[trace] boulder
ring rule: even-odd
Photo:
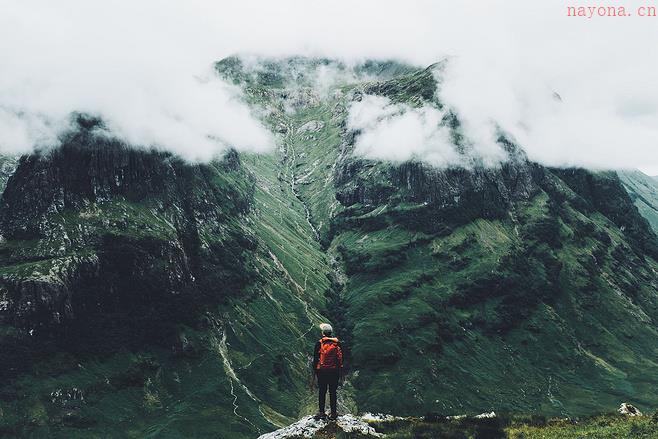
[[[623,415],[633,417],[638,416],[642,416],[642,414],[640,410],[634,406],[630,404],[626,403],[622,403],[618,410],[619,413]]]

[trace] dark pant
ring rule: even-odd
[[[327,388],[329,391],[331,412],[336,414],[337,406],[337,389],[339,381],[339,376],[340,374],[338,369],[329,369],[327,370],[317,370],[316,373],[318,381],[319,393],[319,410],[322,414],[325,410],[325,405]]]

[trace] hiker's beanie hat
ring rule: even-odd
[[[319,327],[323,335],[330,335],[333,333],[333,329],[331,325],[326,323],[322,323],[324,324],[320,324]]]

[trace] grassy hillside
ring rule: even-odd
[[[657,353],[656,237],[634,208],[615,174],[594,174],[581,170],[550,170],[526,161],[521,150],[502,139],[512,159],[500,169],[438,170],[415,162],[399,165],[360,159],[350,154],[355,134],[346,129],[345,120],[350,102],[362,93],[379,94],[413,105],[435,101],[432,69],[415,71],[380,81],[338,81],[325,96],[301,87],[287,95],[250,79],[246,88],[254,104],[270,110],[283,135],[288,167],[297,176],[296,189],[330,258],[336,261],[334,283],[340,297],[332,315],[348,332],[356,400],[360,409],[410,414],[426,411],[457,413],[495,409],[532,411],[551,415],[592,413],[626,400],[651,408],[658,403],[650,389],[656,385]],[[270,68],[270,74],[285,83],[287,67]],[[456,139],[461,138],[458,119],[449,120]],[[232,71],[233,77],[251,77],[243,72]]]
[[[629,418],[613,414],[577,419],[549,419],[539,416],[506,416],[490,419],[465,418],[452,420],[434,416],[422,418],[403,419],[371,423],[378,432],[385,433],[387,438],[394,439],[420,438],[472,439],[484,438],[493,439],[564,439],[581,438],[612,439],[649,439],[658,436],[658,419],[655,415]],[[334,437],[359,438],[346,433],[341,436],[323,435],[319,433],[318,438],[329,439]]]
[[[516,220],[479,219],[437,235],[402,228],[383,220],[384,228],[351,230],[340,234],[333,243],[353,272],[346,288],[349,319],[355,322],[353,350],[355,366],[361,371],[355,382],[362,407],[408,414],[419,409],[457,413],[470,410],[521,409],[553,414],[585,414],[627,398],[641,405],[656,405],[647,382],[655,373],[655,260],[632,258],[632,250],[618,228],[600,214],[585,215],[567,204],[551,207],[548,195],[544,191],[515,206]]]
[[[658,434],[658,414],[648,415],[624,416],[614,413],[576,418],[550,418],[540,415],[516,415],[487,413],[475,416],[444,416],[432,413],[421,417],[402,417],[370,415],[359,417],[342,416],[335,422],[320,423],[309,418],[304,418],[286,429],[276,431],[269,436],[265,435],[260,439],[302,439],[301,431],[310,433],[302,436],[317,439],[367,439],[377,437],[396,439],[560,439],[586,438],[607,439],[654,439]]]
[[[235,154],[210,165],[191,166],[153,152],[129,152],[116,144],[96,145],[86,135],[72,139],[58,154],[24,158],[3,196],[3,232],[8,239],[0,247],[3,310],[0,322],[0,343],[3,353],[0,437],[130,437],[185,438],[214,436],[220,432],[232,438],[248,438],[296,419],[306,394],[306,353],[317,335],[309,331],[320,321],[328,282],[325,258],[302,211],[292,206],[284,194],[289,189],[275,178],[277,163],[272,157],[248,164],[259,175],[255,178]],[[67,181],[66,166],[79,166],[79,158],[96,164],[74,181]],[[55,176],[48,183],[33,177],[37,175]],[[68,194],[63,203],[58,202],[61,193]],[[111,151],[109,159],[97,153]]]
[[[639,171],[620,171],[618,174],[638,210],[649,222],[654,230],[658,231],[658,180],[654,177],[648,176]]]

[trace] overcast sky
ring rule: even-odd
[[[498,126],[513,135],[536,161],[553,165],[579,165],[597,168],[639,167],[649,173],[658,175],[658,50],[658,17],[575,18],[566,16],[567,3],[559,0],[442,1],[328,0],[225,1],[179,0],[103,1],[83,0],[0,0],[0,151],[25,152],[37,145],[53,143],[73,110],[101,115],[116,135],[134,144],[157,145],[196,160],[207,160],[230,144],[241,150],[268,151],[274,140],[240,102],[238,91],[212,77],[211,62],[233,53],[251,53],[272,56],[296,54],[331,56],[352,60],[367,58],[397,58],[423,66],[450,56],[449,69],[440,97],[460,114],[470,139],[485,146],[491,141],[492,127]],[[408,148],[425,151],[421,140],[441,138],[440,133],[428,132],[420,135],[413,119],[398,125],[416,131]],[[634,14],[640,1],[617,2]],[[420,115],[431,122],[434,114]]]

